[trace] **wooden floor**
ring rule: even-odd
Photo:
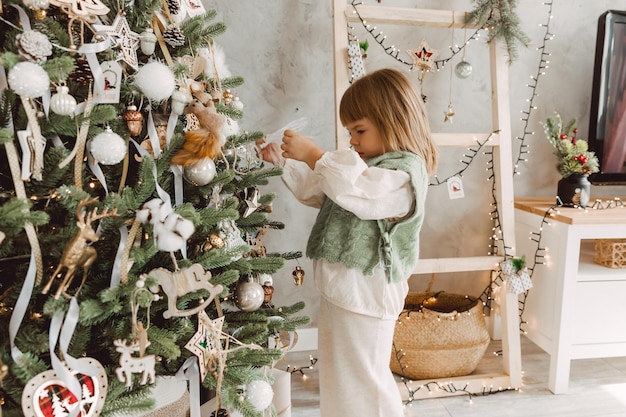
[[[606,359],[593,359],[577,360],[572,362],[568,394],[553,395],[547,388],[549,363],[549,355],[522,336],[523,387],[518,391],[507,391],[483,396],[475,395],[469,399],[469,395],[417,400],[405,407],[405,417],[567,417],[626,417],[626,357]],[[315,364],[310,368],[310,357],[315,358],[315,352],[293,352],[287,354],[282,366],[277,367],[292,371],[292,404],[291,417],[319,417],[318,372]],[[485,372],[499,364],[501,359],[489,353],[499,350],[499,342],[493,342],[475,372]],[[404,384],[398,383],[404,398],[408,399],[408,392]]]

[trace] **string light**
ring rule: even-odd
[[[306,376],[304,372],[306,370],[310,370],[314,369],[314,367],[318,360],[317,358],[312,356],[313,355],[309,355],[309,365],[307,366],[303,366],[301,367],[288,365],[286,369],[286,372],[290,372],[292,374],[296,373],[300,373],[302,376]]]
[[[521,110],[522,116],[521,120],[523,123],[523,133],[516,138],[520,141],[518,153],[514,163],[514,175],[519,175],[520,173],[518,169],[521,162],[527,162],[527,156],[530,152],[529,147],[526,143],[527,137],[535,133],[529,129],[530,119],[532,111],[538,109],[533,102],[538,95],[537,90],[539,78],[546,74],[545,70],[549,67],[547,58],[551,55],[546,50],[546,43],[554,38],[554,35],[550,33],[550,24],[552,17],[552,10],[553,0],[542,3],[548,7],[548,21],[544,24],[539,25],[545,28],[545,32],[542,43],[537,49],[541,51],[538,68],[536,74],[530,76],[532,82],[525,85],[531,89],[531,94],[530,98],[525,100],[528,104],[527,110]]]
[[[365,21],[360,14],[357,6],[363,5],[362,1],[354,1],[350,2],[353,9],[353,13],[357,16],[364,28],[381,47],[386,54],[398,62],[411,67],[413,66],[413,62],[406,61],[399,56],[399,50],[392,45],[391,47],[386,46],[385,43],[387,36],[383,36],[383,31],[377,31],[377,26],[372,26]],[[479,38],[481,30],[485,30],[487,28],[479,28],[461,45],[450,46],[451,55],[445,58],[434,61],[436,70],[443,69],[448,62],[465,49],[470,42]]]

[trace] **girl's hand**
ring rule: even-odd
[[[326,152],[316,144],[309,138],[298,133],[292,130],[285,130],[283,137],[283,142],[281,146],[283,157],[293,159],[307,163],[311,169],[314,169],[316,161]]]
[[[277,166],[283,167],[285,162],[284,158],[281,155],[281,151],[280,146],[276,143],[272,142],[268,143],[265,142],[265,138],[264,138],[257,141],[256,143],[259,149],[259,153],[261,158],[265,161],[269,162]]]

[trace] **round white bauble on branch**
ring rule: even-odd
[[[107,127],[105,131],[97,135],[91,140],[89,148],[90,151],[95,160],[104,165],[113,165],[122,161],[126,155],[127,149],[126,143],[123,138]]]
[[[168,66],[159,62],[151,62],[142,66],[136,74],[134,83],[148,99],[159,102],[170,98],[176,87],[176,83],[174,74]]]
[[[57,93],[52,96],[50,100],[50,109],[55,113],[59,115],[66,116],[73,115],[75,111],[77,106],[77,102],[73,96],[69,94],[69,89],[66,85],[62,85],[57,87]]]
[[[41,66],[34,63],[25,61],[17,64],[11,68],[8,74],[8,83],[10,88],[17,94],[23,97],[30,98],[35,98],[43,96],[45,92],[49,91],[50,81],[48,74],[46,72]]]
[[[49,5],[49,1],[47,0],[23,0],[24,5],[30,8],[37,9],[48,9]]]
[[[183,177],[192,184],[198,186],[203,186],[209,184],[215,177],[217,173],[215,164],[212,159],[207,157],[189,166],[184,168]]]
[[[252,312],[257,310],[263,303],[265,295],[264,291],[261,285],[256,282],[251,280],[247,281],[238,281],[234,293],[234,301],[236,306],[241,310],[247,312]]]
[[[246,387],[246,392],[245,397],[248,402],[259,412],[261,412],[271,405],[274,393],[272,387],[267,381],[263,380],[256,380],[249,383]]]

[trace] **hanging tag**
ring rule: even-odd
[[[114,104],[119,103],[121,82],[122,78],[122,68],[118,62],[114,61],[105,61],[100,66],[103,77],[103,82],[94,88],[94,98],[96,103],[110,103]]]
[[[460,176],[453,176],[447,180],[447,186],[450,199],[456,199],[464,197],[464,193],[462,180]]]

